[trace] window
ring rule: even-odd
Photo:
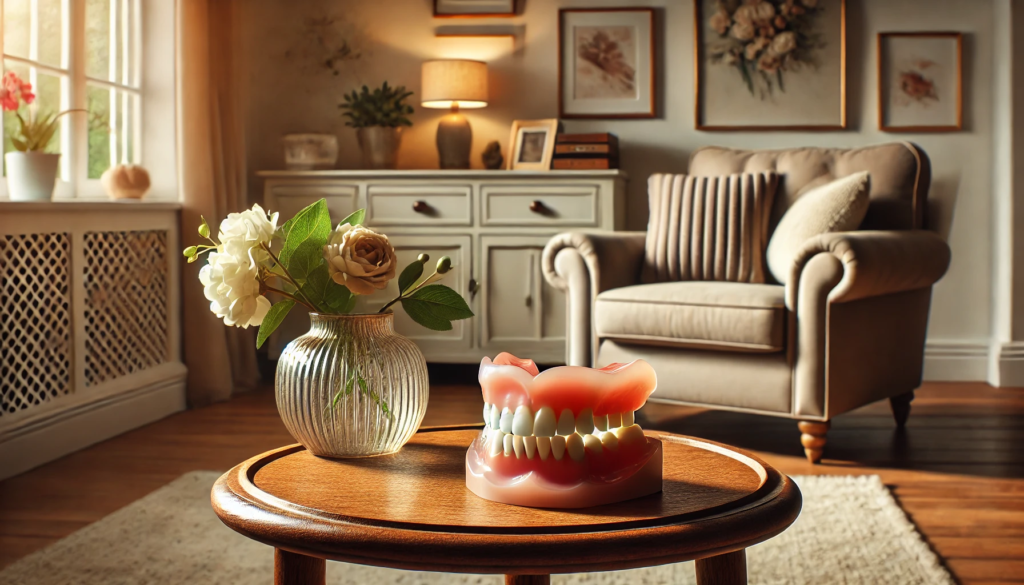
[[[12,70],[33,84],[39,109],[45,112],[73,108],[86,111],[63,116],[58,130],[46,150],[62,153],[60,179],[56,194],[58,198],[101,196],[102,190],[97,180],[108,167],[122,163],[142,163],[142,115],[144,106],[142,83],[143,18],[141,0],[1,0],[3,64],[5,70]],[[12,151],[11,136],[17,132],[17,120],[12,113],[4,113],[3,120],[4,153]]]

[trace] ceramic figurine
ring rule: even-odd
[[[147,193],[151,186],[150,177],[146,169],[139,165],[121,164],[108,168],[101,176],[100,182],[111,199],[140,199]]]
[[[504,168],[504,159],[502,155],[500,145],[498,141],[491,141],[486,147],[481,156],[485,168],[491,170],[496,170]]]

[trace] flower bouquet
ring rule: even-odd
[[[326,201],[321,198],[278,228],[278,213],[269,214],[256,204],[251,210],[230,214],[221,223],[215,240],[204,217],[197,231],[210,243],[186,247],[184,254],[190,264],[205,256],[208,263],[198,273],[211,309],[227,326],[259,327],[256,344],[259,348],[297,305],[310,312],[311,331],[290,343],[279,357],[276,382],[278,409],[291,434],[315,454],[337,457],[374,455],[396,451],[413,435],[426,410],[427,382],[425,359],[415,344],[394,332],[391,307],[399,303],[414,322],[436,331],[452,330],[452,321],[474,316],[464,299],[455,290],[436,282],[453,268],[450,257],[439,258],[432,272],[424,277],[428,255],[422,254],[398,273],[396,253],[387,236],[364,226],[365,210],[357,210],[332,228]],[[357,297],[382,291],[398,274],[397,295],[374,314],[353,314]]]
[[[708,54],[712,63],[722,63],[736,68],[751,94],[763,100],[771,96],[775,88],[785,92],[783,72],[800,70],[803,66],[816,66],[815,50],[825,46],[825,41],[815,27],[815,18],[822,10],[818,0],[716,0],[716,9],[706,24],[719,36],[708,45]]]

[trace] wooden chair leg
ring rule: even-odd
[[[275,549],[275,564],[274,581],[275,585],[324,585],[326,564],[324,559],[307,556],[280,549]]]
[[[801,444],[803,445],[806,457],[812,463],[817,463],[821,460],[826,442],[826,434],[830,427],[830,421],[798,421],[798,427],[801,432]]]
[[[703,559],[696,559],[695,564],[696,578],[698,585],[747,585],[747,578],[745,549],[737,551]]]
[[[909,416],[911,408],[911,403],[914,398],[914,391],[910,391],[896,396],[890,397],[890,401],[892,412],[898,428],[904,428]]]

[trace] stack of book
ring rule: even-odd
[[[567,170],[615,169],[619,167],[619,153],[617,136],[610,133],[569,134],[561,133],[557,135],[552,163],[552,169]]]

